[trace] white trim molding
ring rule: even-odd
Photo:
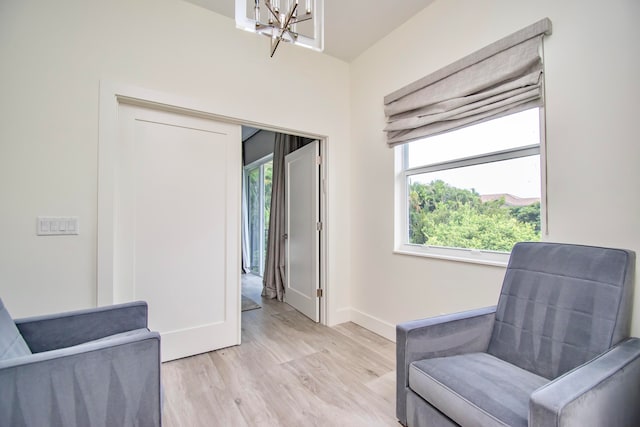
[[[396,325],[392,324],[388,322],[363,312],[354,308],[350,308],[351,316],[351,321],[393,342],[396,342]]]

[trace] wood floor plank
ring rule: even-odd
[[[393,363],[395,362],[396,348],[395,343],[385,338],[359,326],[351,322],[347,322],[336,326],[334,329],[343,335],[357,342],[372,351],[386,358]]]
[[[385,413],[378,409],[382,406],[387,406],[382,397],[371,393],[360,379],[360,373],[353,370],[354,363],[345,364],[329,351],[322,351],[308,357],[290,362],[285,365],[296,377],[306,390],[305,397],[313,396],[316,403],[316,410],[326,421],[326,425],[375,426],[394,425],[393,412]]]
[[[243,293],[261,304],[263,308],[242,312],[242,345],[162,364],[162,372],[165,394],[163,421],[165,426],[214,426],[235,427],[254,426],[275,427],[322,426],[373,427],[400,426],[395,417],[395,344],[352,323],[348,323],[329,328],[313,322],[284,303],[260,297],[261,279],[250,276],[243,283]]]
[[[206,355],[200,355],[163,364],[162,372],[165,397],[163,414],[165,425],[176,426],[206,426],[219,425],[248,426],[241,414],[234,404],[233,396],[225,390],[225,384],[214,379],[216,375],[209,375],[214,366],[207,361]]]
[[[390,405],[388,406],[390,413],[395,413],[396,397],[396,374],[395,370],[387,373],[366,383],[366,386],[372,391],[385,400]]]

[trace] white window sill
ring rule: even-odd
[[[398,246],[393,252],[397,254],[447,260],[449,261],[470,263],[500,267],[506,267],[508,263],[510,254],[508,253],[452,248],[417,245],[406,245]]]

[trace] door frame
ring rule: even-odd
[[[99,90],[98,176],[97,215],[99,219],[97,224],[96,273],[96,306],[111,305],[114,301],[113,289],[114,243],[114,167],[116,160],[116,149],[118,138],[118,108],[121,103],[129,104],[214,120],[233,124],[242,125],[319,140],[321,158],[320,173],[320,220],[323,225],[320,235],[320,287],[323,291],[323,296],[320,300],[320,323],[326,325],[329,301],[329,287],[326,281],[327,275],[327,236],[330,225],[327,221],[328,216],[327,203],[327,136],[280,128],[271,125],[219,114],[213,112],[218,108],[202,101],[190,98],[101,79]],[[241,284],[238,282],[238,304],[240,305]],[[242,188],[237,196],[241,208]],[[241,326],[241,310],[238,306],[239,325]],[[238,327],[238,342],[240,342],[241,327]],[[241,232],[236,238],[241,244]],[[99,164],[105,160],[104,166]]]

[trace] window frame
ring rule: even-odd
[[[270,224],[265,224],[264,217],[265,201],[264,168],[266,164],[273,161],[273,152],[243,167],[244,182],[246,194],[249,195],[249,175],[252,170],[257,169],[259,170],[259,188],[258,203],[261,208],[261,211],[259,217],[260,236],[259,241],[261,255],[259,261],[258,270],[258,274],[261,278],[264,274],[265,264],[265,258],[264,254],[267,243],[264,232],[266,227],[267,229]],[[249,242],[248,252],[249,250],[249,268],[251,269],[252,265],[251,244],[251,240],[250,236],[246,236]],[[247,215],[249,215],[249,202],[247,198]],[[251,233],[250,226],[248,232]]]
[[[540,155],[540,176],[541,194],[540,201],[541,239],[548,234],[548,226],[546,160],[546,129],[544,105],[539,107],[533,107],[539,109],[539,126],[540,143],[508,149],[408,168],[408,155],[407,144],[398,145],[394,147],[395,155],[395,210],[394,253],[398,254],[431,258],[504,267],[508,264],[510,253],[487,250],[438,246],[409,243],[409,215],[408,202],[409,187],[408,180],[410,176],[419,174],[489,163],[535,155]],[[498,116],[488,120],[498,119],[505,116]]]

